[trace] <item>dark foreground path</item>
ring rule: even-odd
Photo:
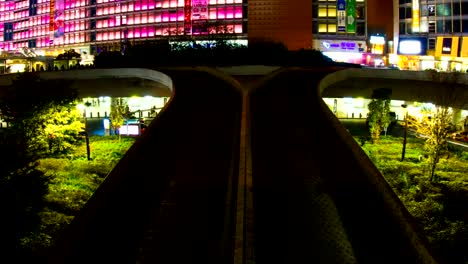
[[[253,198],[254,239],[256,264],[287,263],[432,263],[432,259],[427,253],[423,242],[415,235],[414,228],[407,212],[373,165],[346,131],[323,103],[316,88],[320,79],[327,73],[323,70],[285,71],[267,81],[251,93],[250,97]]]
[[[235,187],[239,154],[240,120],[243,95],[229,84],[204,72],[182,71],[167,72],[174,81],[175,95],[166,108],[150,126],[146,135],[136,142],[87,204],[73,223],[51,258],[51,262],[62,263],[227,263],[232,257],[232,229],[231,219],[234,208],[232,202],[235,196]]]

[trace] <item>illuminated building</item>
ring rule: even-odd
[[[398,33],[395,37],[395,41],[398,41],[398,62],[402,68],[415,70],[436,69],[442,71],[461,71],[465,72],[468,68],[468,20],[466,17],[468,14],[468,1],[440,0],[427,1],[415,0],[394,0],[394,4],[398,9],[398,14],[395,20],[395,27]]]
[[[0,0],[0,50],[4,53],[28,53],[32,56],[55,56],[67,49],[74,49],[81,54],[93,55],[102,50],[119,50],[124,42],[132,42],[141,40],[183,36],[189,36],[201,38],[209,34],[231,34],[233,39],[245,39],[246,17],[246,4],[241,0],[13,0]]]
[[[360,64],[365,63],[365,54],[367,51],[366,12],[366,0],[313,0],[313,48],[320,50],[326,55],[335,60]]]

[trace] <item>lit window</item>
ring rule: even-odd
[[[337,15],[336,6],[334,5],[329,5],[328,8],[328,17],[336,17]]]
[[[216,8],[210,8],[209,11],[209,19],[216,19],[217,17],[217,12]]]
[[[318,32],[322,33],[326,33],[327,31],[327,24],[319,24],[318,27]]]
[[[328,32],[337,32],[337,28],[336,24],[328,24]]]
[[[234,30],[235,33],[242,33],[242,25],[240,24],[236,24]]]
[[[318,16],[321,17],[327,17],[327,6],[321,5],[319,5],[318,10]]]

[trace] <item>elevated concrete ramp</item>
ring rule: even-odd
[[[444,94],[443,91],[449,89],[457,100],[456,104],[460,104],[460,108],[468,110],[468,74],[464,73],[436,73],[432,71],[404,71],[384,69],[355,69],[354,68],[337,71],[324,77],[319,86],[320,94],[324,97],[332,98],[349,97],[354,97],[371,98],[373,90],[381,88],[388,88],[392,90],[391,99],[398,100],[426,102],[433,102],[434,99]]]
[[[88,69],[61,71],[45,72],[35,72],[40,78],[46,80],[68,80],[71,82],[70,87],[77,90],[80,97],[94,97],[107,96],[118,97],[141,96],[170,97],[172,93],[173,85],[171,78],[163,73],[149,69],[135,68],[119,68],[117,69]],[[0,97],[4,88],[11,85],[13,80],[17,77],[17,74],[0,75]]]

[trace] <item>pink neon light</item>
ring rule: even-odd
[[[160,12],[159,14],[158,12],[155,17],[155,21],[156,23],[160,23],[162,21],[161,16]]]
[[[136,11],[140,11],[141,9],[141,5],[138,1],[136,4],[135,2],[134,9]]]
[[[216,9],[217,8],[210,8],[209,17],[211,19],[215,19],[217,18]]]
[[[157,8],[161,8],[162,6],[162,5],[161,1],[156,0],[155,8],[156,7]]]
[[[169,8],[169,4],[170,5],[168,0],[164,0],[162,6],[164,8]]]
[[[169,21],[169,14],[166,12],[162,14],[162,21],[165,22]]]
[[[210,0],[209,3],[211,5],[216,5],[217,4],[217,0]]]
[[[170,16],[170,21],[177,21],[177,14],[175,13],[171,13]]]
[[[242,7],[238,6],[239,7],[235,7],[235,18],[241,18],[243,17],[242,12]]]
[[[240,24],[236,24],[234,29],[234,33],[242,33],[242,25]]]
[[[142,14],[141,23],[146,24],[148,22],[148,18],[147,14]]]
[[[224,19],[225,17],[225,12],[224,8],[218,8],[218,19]]]
[[[226,10],[226,18],[228,19],[232,19],[234,16],[234,12],[233,7],[227,7]]]

